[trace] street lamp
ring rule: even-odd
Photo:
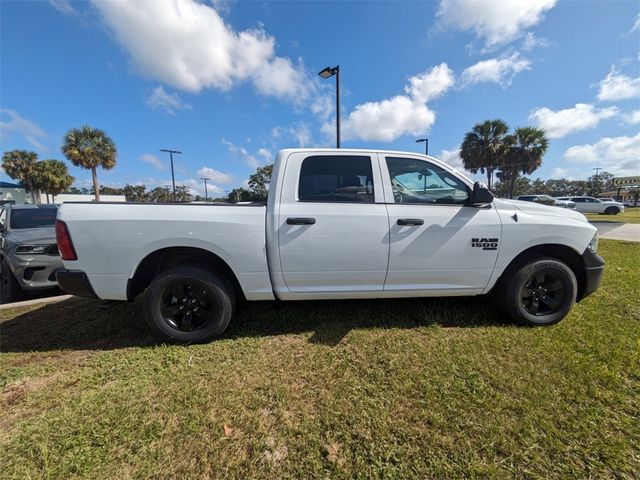
[[[205,202],[208,201],[207,183],[207,181],[210,179],[203,177],[199,178],[204,181],[205,193]]]
[[[429,142],[428,138],[421,138],[423,139],[418,139],[417,138],[416,143],[420,143],[424,142],[425,144],[425,154],[428,155],[429,143]]]
[[[173,154],[181,154],[182,152],[180,151],[168,149],[162,149],[159,151],[163,152],[167,152],[170,154],[171,168],[172,179],[173,191],[173,200],[175,203],[176,199],[176,191],[175,182],[174,169],[173,158]]]
[[[336,142],[337,148],[340,148],[340,97],[339,64],[334,67],[327,67],[318,73],[323,79],[327,79],[335,75],[336,77]]]

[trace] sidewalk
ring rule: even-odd
[[[56,303],[72,298],[72,295],[59,295],[61,296],[39,298],[23,301],[6,304],[0,304],[0,310],[5,309],[19,308],[20,307],[29,306],[42,303],[42,304],[49,303]]]
[[[622,240],[629,241],[640,242],[640,224],[627,224],[621,223],[599,222],[591,222],[598,230],[601,239],[607,239]]]

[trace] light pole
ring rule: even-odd
[[[593,195],[596,196],[597,196],[598,181],[598,174],[602,167],[596,167],[592,169],[595,170],[595,178],[593,186]]]
[[[199,178],[204,181],[205,193],[205,201],[208,201],[207,182],[210,179],[203,177]]]
[[[173,154],[181,154],[182,152],[180,151],[168,149],[162,149],[159,151],[163,152],[167,152],[170,154],[171,170],[172,177],[173,195],[173,200],[175,203],[176,199],[176,191],[175,182],[174,169],[173,158]]]
[[[336,75],[336,144],[337,148],[340,148],[340,80],[339,82],[340,75],[339,64],[334,67],[327,67],[319,72],[319,77],[320,76],[324,79],[330,78],[332,76]]]
[[[427,138],[421,138],[423,139],[418,139],[417,138],[416,143],[420,143],[424,142],[425,144],[425,154],[428,155],[429,145],[429,139]]]

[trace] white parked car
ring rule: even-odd
[[[571,197],[558,197],[558,200],[569,200],[575,202],[575,208],[578,212],[585,213],[594,213],[611,215],[615,215],[619,213],[623,213],[625,208],[623,204],[619,202],[611,200],[612,201],[598,199],[594,197],[584,196],[573,196]]]
[[[547,205],[551,205],[563,208],[575,209],[575,203],[571,201],[565,200],[556,199],[548,195],[521,195],[516,198],[516,200],[533,202]]]
[[[146,318],[152,332],[164,342],[205,342],[222,335],[231,320],[238,300],[294,300],[491,295],[510,318],[528,325],[550,325],[563,319],[575,303],[592,293],[599,285],[605,262],[597,254],[597,230],[578,212],[533,203],[495,199],[488,189],[432,157],[413,153],[342,149],[289,149],[280,151],[275,162],[266,205],[66,203],[60,207],[56,231],[65,269],[56,275],[60,286],[66,293],[104,299],[130,301],[144,293]]]

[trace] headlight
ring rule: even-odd
[[[596,232],[594,236],[590,242],[587,247],[592,253],[596,253],[597,252],[598,242],[598,233]]]
[[[16,254],[44,254],[48,253],[49,245],[19,245],[16,249]]]

